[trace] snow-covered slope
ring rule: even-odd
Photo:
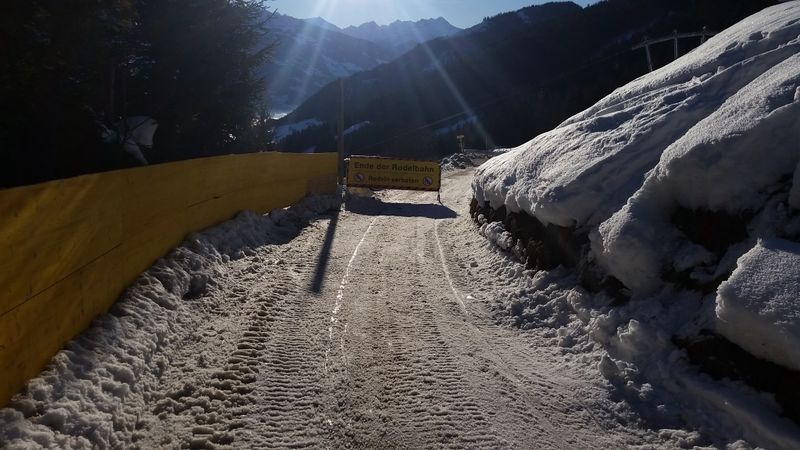
[[[665,67],[624,86],[585,111],[509,153],[493,159],[478,171],[472,187],[478,202],[488,201],[493,207],[504,205],[512,212],[524,211],[544,222],[591,233],[593,255],[602,268],[636,292],[646,293],[659,287],[663,270],[684,271],[701,264],[714,264],[715,255],[691,241],[671,222],[672,215],[679,209],[758,214],[781,180],[794,174],[800,155],[800,2],[793,1],[764,10],[717,35],[695,51]],[[758,232],[781,234],[780,226],[764,219]],[[796,186],[792,205],[797,206]]]

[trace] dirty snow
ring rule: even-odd
[[[592,294],[579,287],[576,272],[563,268],[547,271],[526,270],[518,258],[520,254],[517,241],[499,222],[489,223],[479,216],[479,233],[485,237],[487,245],[499,247],[496,256],[485,261],[474,261],[466,276],[478,280],[488,275],[499,281],[471,295],[484,299],[501,322],[536,335],[538,342],[546,342],[577,361],[590,361],[607,382],[621,421],[635,421],[669,442],[665,447],[676,448],[796,448],[800,445],[800,429],[780,416],[780,410],[768,397],[734,382],[715,382],[692,367],[684,353],[671,342],[673,336],[691,336],[714,325],[713,297],[705,299],[698,293],[666,289],[655,295],[617,306],[615,297],[605,293]],[[475,244],[466,241],[455,248],[472,259]],[[466,233],[468,228],[459,224],[457,233]]]
[[[779,239],[762,240],[737,262],[737,267],[730,278],[719,287],[716,302],[717,330],[733,342],[760,358],[800,371],[800,309],[797,305],[800,290],[800,244]]]
[[[800,1],[769,9],[722,33],[682,59],[623,88],[552,131],[479,167],[472,185],[476,198],[534,215],[542,221],[592,232],[593,258],[640,291],[621,306],[611,293],[586,293],[573,270],[529,271],[511,256],[522,252],[500,223],[480,223],[480,237],[466,216],[470,171],[451,171],[444,177],[443,206],[424,193],[381,193],[383,201],[363,202],[306,226],[336,202],[326,196],[264,217],[247,212],[216,228],[195,234],[139,278],[112,310],[55,356],[48,367],[0,412],[0,445],[10,448],[147,448],[278,447],[369,448],[394,444],[402,447],[585,448],[800,448],[799,428],[782,417],[773,398],[734,381],[714,381],[694,368],[672,341],[710,327],[740,339],[732,323],[749,324],[754,353],[775,361],[796,360],[798,245],[780,238],[800,237],[798,213],[797,152],[786,148],[797,106],[797,56],[800,39]],[[725,209],[759,208],[748,228],[749,238],[719,256],[688,242],[670,223],[662,205]],[[650,280],[655,266],[666,261],[687,269],[699,263],[734,273],[715,294],[704,295]],[[613,259],[624,248],[653,242],[653,232],[661,245],[632,264]],[[749,162],[749,171],[725,157],[729,153]],[[687,186],[681,172],[701,173]],[[757,160],[758,152],[770,151],[768,161]],[[723,189],[737,176],[742,179],[731,190]],[[749,133],[762,139],[752,149]]]

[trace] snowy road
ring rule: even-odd
[[[434,193],[386,192],[381,200],[355,199],[345,210],[314,222],[295,237],[250,249],[240,258],[223,258],[204,293],[181,301],[168,321],[167,339],[159,335],[156,352],[133,365],[135,376],[118,377],[118,364],[144,352],[120,348],[138,340],[129,331],[122,343],[111,344],[110,357],[95,349],[92,370],[81,367],[76,384],[87,378],[98,391],[62,386],[67,375],[47,373],[29,388],[31,400],[19,400],[12,404],[25,415],[17,443],[31,442],[62,447],[189,448],[619,448],[641,445],[676,448],[690,432],[660,433],[645,430],[624,401],[612,401],[609,388],[597,368],[602,354],[589,343],[565,345],[552,329],[521,331],[502,323],[490,305],[498,298],[526,286],[518,265],[478,235],[466,213],[472,170],[449,173],[444,180],[443,205],[436,205]],[[57,400],[41,401],[57,391],[79,390],[85,398],[78,405],[65,393]],[[6,423],[15,423],[15,416],[5,416]],[[131,385],[118,387],[120,380]]]
[[[289,447],[334,448],[433,448],[588,448],[625,446],[625,439],[638,439],[617,425],[598,403],[606,394],[584,367],[572,373],[557,355],[515,331],[496,325],[472,289],[496,281],[493,274],[475,277],[464,269],[470,264],[454,253],[454,242],[471,242],[490,259],[498,255],[482,241],[466,218],[456,216],[465,211],[471,171],[447,179],[442,206],[433,204],[434,194],[389,192],[381,203],[362,198],[332,219],[321,221],[280,250],[276,265],[275,250],[236,262],[230,286],[216,294],[228,299],[246,298],[234,309],[219,310],[221,316],[203,327],[200,341],[182,349],[168,377],[191,392],[174,400],[178,408],[153,410],[153,427],[141,447],[220,444],[249,448]],[[196,359],[204,358],[206,369],[194,370]],[[471,265],[482,258],[471,252]],[[200,397],[201,407],[190,407]],[[212,395],[194,395],[210,389]]]

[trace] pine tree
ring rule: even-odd
[[[96,170],[102,166],[94,124],[97,111],[102,111],[107,88],[109,68],[126,53],[125,37],[134,25],[135,12],[130,0],[59,2],[35,0],[14,0],[4,7],[6,14],[0,15],[0,61],[4,62],[0,75],[0,96],[4,106],[0,112],[0,186],[34,182]]]
[[[130,89],[137,97],[129,97],[129,110],[132,115],[145,114],[156,118],[160,124],[157,136],[155,158],[160,161],[256,150],[267,138],[254,130],[262,104],[263,82],[255,77],[254,72],[263,62],[269,50],[257,47],[264,32],[262,2],[241,0],[138,0],[140,22],[135,35],[143,51],[138,56]]]
[[[269,52],[258,45],[263,41],[265,8],[261,0],[118,0],[57,2],[42,0],[13,0],[0,19],[0,99],[0,187],[23,184],[134,165],[120,149],[101,143],[101,131],[126,117],[141,115],[153,117],[160,123],[154,150],[146,156],[153,162],[237,152],[264,150],[268,137],[261,92],[264,83],[253,75]]]

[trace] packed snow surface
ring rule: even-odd
[[[732,276],[719,287],[716,302],[717,328],[720,333],[749,352],[762,358],[796,370],[800,371],[800,309],[797,305],[800,291],[800,244],[779,239],[762,240],[758,245],[738,260],[737,267]]]
[[[525,211],[541,221],[591,232],[593,250],[599,264],[635,292],[651,292],[660,286],[660,274],[672,265],[678,271],[710,260],[711,254],[686,239],[669,221],[675,209],[723,211],[733,214],[761,209],[772,187],[794,173],[800,159],[800,2],[795,1],[769,8],[720,33],[690,54],[615,91],[592,107],[520,147],[489,161],[477,174],[472,186],[475,198],[480,202],[488,201],[492,207],[506,206],[511,212]]]

